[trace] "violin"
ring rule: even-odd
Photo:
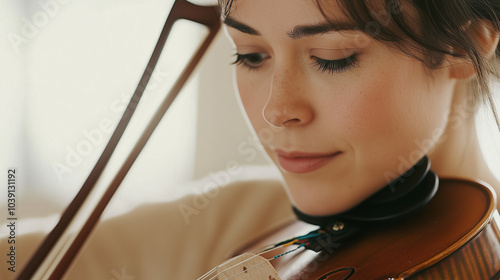
[[[294,221],[247,246],[240,252],[251,252],[241,254],[210,271],[199,279],[248,279],[285,280],[306,279],[310,280],[359,279],[391,279],[500,279],[500,217],[496,209],[496,196],[490,187],[480,183],[467,180],[455,179],[438,180],[436,175],[426,170],[429,166],[426,161],[422,173],[430,173],[416,186],[407,187],[402,191],[384,191],[373,196],[355,209],[342,214],[328,217],[311,217],[294,209],[299,220]],[[315,225],[320,225],[319,229],[314,230]]]
[[[375,195],[359,208],[339,216],[325,217],[310,217],[295,209],[300,220],[292,222],[243,248],[238,256],[210,271],[199,279],[262,279],[266,280],[293,279],[466,279],[500,279],[500,240],[499,217],[495,207],[495,196],[491,188],[475,182],[453,179],[438,180],[425,171],[424,178],[410,188],[398,188]],[[163,116],[175,98],[220,28],[220,17],[215,7],[195,5],[184,0],[175,0],[174,4],[150,60],[125,112],[103,153],[79,192],[64,212],[59,222],[32,257],[16,279],[59,279],[63,277],[91,233],[103,211]],[[138,142],[106,191],[94,202],[93,209],[80,226],[78,234],[74,235],[67,228],[75,227],[76,221],[89,201],[89,196],[125,130],[146,87],[164,46],[171,28],[177,19],[186,19],[208,27],[209,33],[181,75],[144,131]],[[260,250],[264,244],[273,244]]]

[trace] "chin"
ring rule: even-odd
[[[292,205],[302,212],[308,215],[315,216],[327,216],[339,214],[348,210],[352,208],[358,204],[347,204],[343,205],[335,204],[331,204],[327,205],[304,202],[297,202],[296,199]]]
[[[305,214],[315,216],[324,216],[335,215],[347,211],[361,203],[367,197],[353,192],[334,192],[331,187],[326,192],[318,192],[312,191],[312,188],[297,187],[288,187],[289,196],[293,206]]]
[[[302,212],[309,215],[318,216],[335,215],[349,210],[358,205],[385,186],[385,182],[381,182],[374,184],[361,180],[356,180],[356,176],[350,176],[348,175],[341,179],[337,180],[331,180],[331,175],[329,180],[319,174],[311,174],[311,176],[297,176],[293,174],[283,174],[286,189],[293,206]]]

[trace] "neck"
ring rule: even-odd
[[[458,82],[455,89],[455,93],[447,126],[444,132],[435,148],[429,152],[429,157],[431,161],[431,169],[438,174],[439,177],[450,177],[461,178],[484,182],[490,185],[500,194],[500,183],[491,171],[486,163],[481,150],[476,129],[475,115],[475,111],[469,99],[466,97],[470,96],[466,82]]]

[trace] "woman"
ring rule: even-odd
[[[481,103],[491,104],[490,83],[499,79],[499,66],[500,1],[403,1],[328,1],[232,0],[219,2],[227,31],[236,49],[236,79],[242,104],[251,124],[269,156],[281,171],[289,197],[299,216],[311,220],[342,213],[355,207],[405,173],[425,155],[430,159],[432,170],[440,177],[454,177],[486,182],[500,191],[500,184],[488,168],[480,151],[474,116]]]
[[[391,174],[402,174],[424,155],[428,155],[434,171],[441,177],[461,177],[488,182],[498,189],[500,185],[486,165],[479,148],[473,114],[481,100],[490,101],[489,81],[498,77],[498,40],[500,3],[493,1],[450,1],[446,2],[424,1],[399,1],[316,1],[251,1],[223,1],[224,21],[237,50],[236,77],[242,102],[253,127],[263,143],[269,156],[280,167],[294,205],[310,215],[334,214],[351,208],[387,184]],[[271,131],[272,137],[262,137]]]

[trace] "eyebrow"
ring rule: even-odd
[[[307,25],[300,25],[296,26],[289,32],[287,32],[288,37],[292,39],[299,39],[305,37],[311,37],[317,35],[321,35],[330,32],[334,31],[353,30],[361,30],[355,25],[350,23],[344,22],[325,22],[323,23]],[[224,19],[224,24],[231,27],[236,29],[243,33],[256,36],[261,35],[257,30],[244,23],[240,22],[229,16]]]
[[[305,37],[311,37],[317,35],[321,35],[330,32],[335,31],[358,30],[360,29],[356,25],[344,22],[335,22],[337,23],[329,22],[316,24],[308,25],[300,25],[293,28],[293,30],[287,33],[288,37],[295,39],[299,39]]]
[[[240,31],[240,32],[252,35],[260,35],[260,33],[255,29],[230,17],[231,16],[226,16],[223,22],[227,25]]]

